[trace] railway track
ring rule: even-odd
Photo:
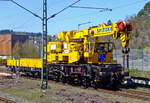
[[[17,103],[11,100],[9,100],[5,98],[0,97],[0,101],[7,103]]]
[[[123,89],[116,91],[106,90],[102,89],[98,89],[97,91],[111,94],[121,96],[130,98],[137,99],[145,101],[150,101],[150,93],[146,92],[137,91],[135,90]]]
[[[150,78],[138,77],[130,76],[132,77],[128,80],[131,84],[132,81],[133,84],[138,86],[139,84],[139,86],[150,87]]]
[[[101,88],[95,89],[91,87],[90,87],[86,89],[93,90],[103,93],[111,94],[121,96],[130,98],[137,99],[144,101],[150,101],[150,93],[136,90],[126,89],[122,89],[114,91],[114,90],[100,89]],[[66,83],[58,82],[57,82],[57,84],[69,86],[73,86],[71,85]],[[41,80],[38,78],[31,78],[27,77],[27,79],[37,80]],[[51,82],[56,83],[55,81],[49,80],[49,82]],[[78,87],[83,89],[83,86],[76,86]]]
[[[148,92],[139,91],[130,89],[121,89],[116,91],[104,89],[99,89],[101,88],[95,89],[91,87],[90,87],[86,89],[93,90],[97,90],[95,91],[111,94],[121,96],[130,98],[137,99],[145,101],[150,101],[150,93]],[[8,100],[4,98],[1,98],[0,96],[0,101],[4,101],[6,103],[16,103],[14,101]],[[40,80],[40,78],[35,78],[31,77],[21,76],[22,78],[34,80]],[[61,85],[72,86],[72,85],[65,83],[65,84],[61,82],[57,82],[59,84]],[[49,82],[57,83],[56,82],[55,81],[49,80]],[[83,86],[78,86],[79,88],[83,88]]]

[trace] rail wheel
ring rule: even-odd
[[[112,86],[112,88],[116,90],[117,89],[120,87],[121,83],[120,77],[119,79],[115,74],[114,76]]]
[[[67,80],[65,76],[62,76],[61,80],[63,83],[67,83]]]
[[[94,81],[93,84],[93,86],[96,90],[98,87],[98,83]]]
[[[56,82],[59,82],[60,80],[60,72],[57,71],[53,74],[55,74],[55,78]]]
[[[97,75],[94,79],[92,84],[95,89],[99,88],[98,87],[98,82],[99,84],[98,79]]]
[[[85,88],[87,88],[89,86],[89,82],[88,78],[84,76],[82,79],[82,83]]]

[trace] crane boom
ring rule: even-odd
[[[113,23],[110,25],[106,25],[104,24],[93,27],[91,27],[87,29],[79,30],[79,31],[77,30],[65,32],[61,32],[58,34],[58,38],[63,41],[67,41],[68,42],[74,40],[84,39],[85,41],[90,37],[100,37],[105,36],[112,35],[114,40],[117,40],[115,39],[120,38],[121,42],[122,42],[122,46],[123,48],[127,48],[129,43],[130,37],[130,33],[128,32],[132,30],[132,24],[130,22],[124,21],[122,21],[118,23]]]

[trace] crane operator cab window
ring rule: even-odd
[[[113,43],[95,43],[95,48],[94,52],[112,52],[113,48]]]
[[[85,52],[92,52],[94,47],[94,43],[92,42],[90,42],[86,44]]]

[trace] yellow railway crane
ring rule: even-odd
[[[111,34],[114,40],[119,39],[121,40],[122,44],[122,51],[125,55],[129,52],[129,48],[128,48],[130,37],[130,32],[132,29],[132,25],[130,22],[126,21],[122,21],[118,23],[113,23],[110,25],[106,25],[104,24],[93,27],[91,27],[87,29],[70,31],[66,32],[60,32],[58,35],[58,39],[61,41],[53,42],[48,42],[47,48],[47,60],[48,64],[47,66],[49,70],[49,78],[59,81],[67,82],[72,84],[76,83],[81,84],[87,87],[88,86],[92,86],[96,87],[101,86],[109,87],[113,88],[118,86],[122,81],[126,74],[121,64],[118,64],[116,60],[113,60],[113,50],[114,44],[111,42],[101,42],[98,38],[107,36]],[[16,68],[18,63],[19,65],[20,71],[40,74],[40,70],[42,66],[41,64],[41,60],[40,59],[34,60],[36,59],[23,59],[21,58],[18,62],[17,64],[17,59],[14,65],[14,60],[8,60],[8,66],[12,68]]]
[[[101,85],[106,86],[110,86],[110,85],[115,87],[118,83],[119,85],[123,79],[125,73],[123,68],[122,68],[120,64],[117,64],[117,60],[113,60],[113,50],[114,44],[111,42],[102,42],[98,40],[98,38],[110,35],[112,35],[113,39],[115,40],[119,38],[121,40],[122,44],[122,51],[125,55],[129,52],[129,48],[128,48],[130,37],[130,32],[132,29],[132,25],[130,22],[126,21],[122,21],[118,23],[113,23],[110,25],[106,25],[104,24],[93,27],[91,27],[87,29],[64,32],[60,32],[58,35],[58,40],[59,38],[60,42],[49,42],[48,45],[48,63],[50,63],[51,67],[52,77],[56,77],[54,78],[58,80],[60,79],[64,81],[76,82],[81,83],[86,86],[90,84],[91,85],[97,86]],[[94,38],[94,41],[90,41],[90,38]]]
[[[48,51],[49,55],[48,56],[49,63],[54,62],[52,61],[56,62],[60,63],[60,62],[73,63],[79,62],[82,57],[86,60],[84,63],[102,63],[102,62],[97,59],[100,55],[98,54],[104,54],[106,55],[106,59],[103,63],[108,62],[109,63],[114,62],[111,57],[112,57],[112,44],[108,42],[104,43],[101,42],[97,39],[100,37],[109,36],[107,35],[112,35],[114,40],[116,40],[118,37],[121,40],[123,49],[122,48],[123,53],[127,53],[129,52],[128,43],[129,45],[130,35],[129,30],[130,32],[132,28],[130,23],[123,21],[124,22],[114,23],[110,24],[112,25],[107,25],[103,24],[95,27],[93,27],[86,29],[74,31],[62,32],[58,34],[58,39],[62,41],[60,42],[49,42],[48,45],[49,50]],[[91,38],[95,38],[95,39],[94,43],[93,40],[91,43],[88,39]],[[100,53],[96,51],[101,51],[101,53]],[[56,59],[57,57],[57,61]]]

